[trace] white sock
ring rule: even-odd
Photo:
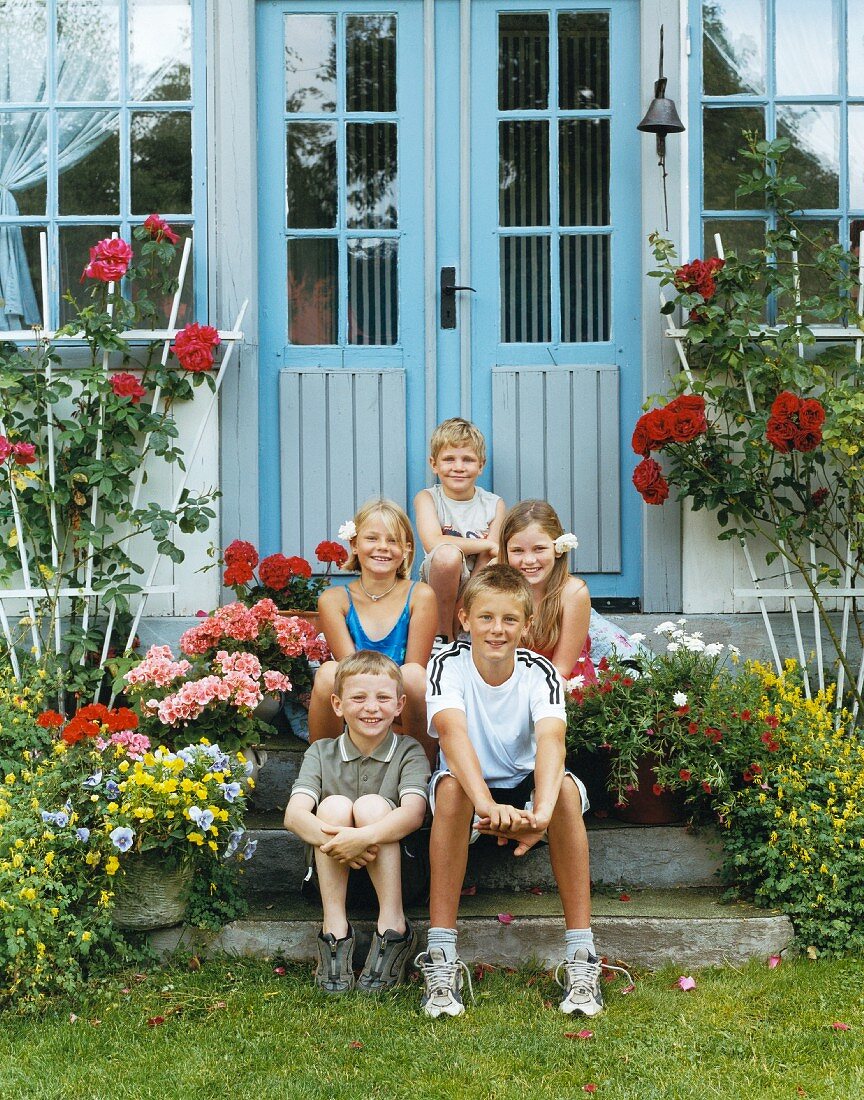
[[[427,951],[437,948],[443,951],[446,961],[453,962],[458,958],[457,943],[457,929],[438,927],[430,927],[427,936]]]
[[[595,947],[593,935],[591,928],[583,929],[565,929],[565,956],[569,959],[573,958],[577,949],[582,948],[586,948],[593,956],[597,954]]]

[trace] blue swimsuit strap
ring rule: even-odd
[[[368,641],[377,645],[387,641],[400,626],[406,615],[410,618],[410,601],[413,590],[417,582],[414,580],[409,588],[402,611],[390,630],[383,638],[374,640],[369,637],[361,620],[353,601],[350,587],[346,586],[346,591],[349,602],[349,608],[346,620],[352,611],[359,627]]]

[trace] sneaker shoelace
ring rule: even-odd
[[[470,971],[466,965],[460,958],[450,962],[445,959],[437,963],[431,961],[422,961],[426,956],[420,953],[415,960],[415,964],[422,973],[428,986],[431,998],[443,994],[449,994],[455,982],[457,973],[461,969],[466,980],[472,1002],[474,999],[473,988]]]
[[[598,961],[594,962],[575,960],[566,960],[557,966],[554,975],[556,983],[565,990],[573,986],[590,991],[593,984],[600,976],[602,970],[612,971],[626,975],[629,984],[634,985],[632,977],[627,969]],[[559,976],[563,968],[568,980],[563,982]]]

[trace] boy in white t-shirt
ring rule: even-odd
[[[462,981],[467,969],[458,954],[456,924],[470,841],[483,834],[516,841],[514,855],[520,857],[547,836],[566,924],[564,952],[555,976],[564,990],[560,1011],[592,1016],[602,1011],[601,968],[590,926],[590,886],[588,841],[583,819],[588,803],[583,784],[564,767],[566,718],[562,682],[551,661],[518,646],[530,622],[534,603],[529,585],[518,571],[507,565],[491,565],[473,576],[464,590],[460,620],[471,642],[456,642],[433,658],[428,669],[427,710],[431,735],[440,740],[441,766],[430,783],[430,801],[434,813],[430,844],[430,923],[427,951],[415,960],[426,981],[421,1008],[429,1017],[462,1015]]]

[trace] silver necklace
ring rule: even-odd
[[[358,577],[358,582],[365,595],[373,602],[377,602],[389,595],[396,587],[399,581],[398,576],[391,587],[381,594],[373,594],[368,591],[363,584],[362,579]]]

